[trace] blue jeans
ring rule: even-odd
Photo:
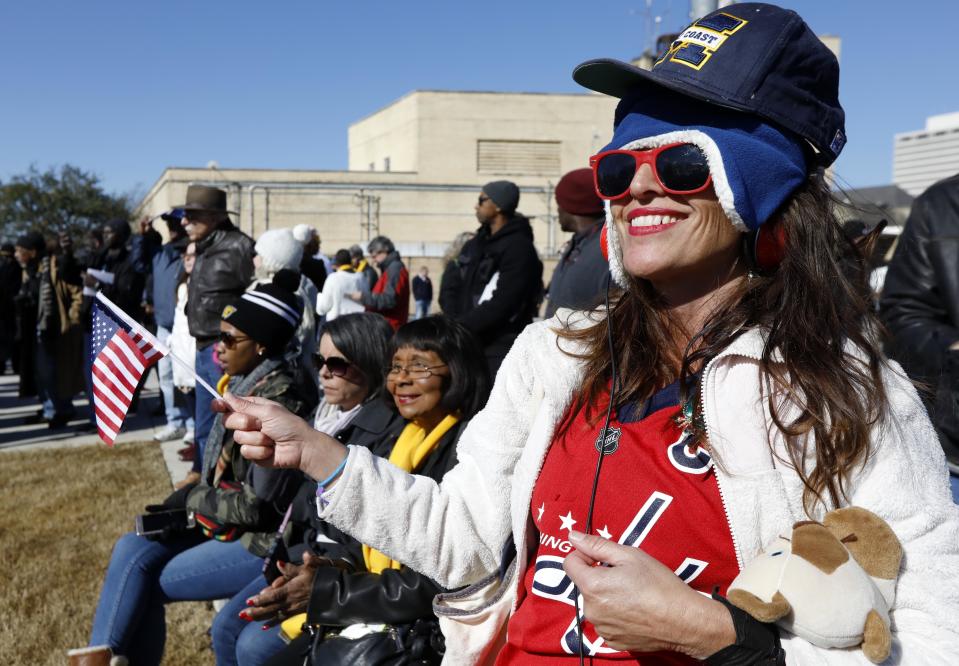
[[[243,629],[236,644],[237,666],[261,666],[286,647],[287,643],[280,637],[281,628],[279,624],[272,626],[267,631],[262,630],[260,623],[250,622]]]
[[[201,472],[205,444],[213,424],[215,414],[211,409],[212,396],[198,382],[196,386],[195,437],[197,447],[196,456],[193,462],[193,471]],[[196,349],[195,368],[197,375],[205,380],[214,388],[222,375],[222,371],[213,360],[213,344],[201,349]]]
[[[151,541],[131,533],[122,536],[116,543],[102,588],[94,619],[89,645],[109,645],[116,653],[126,655],[133,664],[160,664],[165,642],[165,604],[172,601],[219,599],[235,595],[261,570],[262,560],[248,552],[239,541],[223,542],[194,537],[166,543]]]
[[[239,613],[246,608],[246,599],[257,594],[268,585],[263,575],[257,575],[221,609],[214,620],[211,632],[217,666],[243,666],[260,665],[285,647],[286,643],[279,638],[280,627],[278,623],[264,632],[262,621],[247,621],[239,618]]]
[[[431,303],[431,301],[427,300],[415,300],[415,314],[414,319],[420,319],[428,316]]]
[[[176,389],[173,382],[173,362],[168,355],[158,360],[157,367],[160,389],[164,406],[167,425],[176,428],[188,428],[194,418],[182,407],[175,404],[174,396]],[[169,346],[171,331],[158,325],[156,337],[163,343]]]

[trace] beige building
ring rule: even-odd
[[[137,216],[156,216],[183,201],[189,183],[212,184],[226,189],[239,226],[254,237],[266,229],[309,223],[318,229],[323,240],[322,250],[329,254],[382,233],[392,238],[412,269],[424,262],[438,279],[441,257],[456,234],[477,228],[474,207],[482,183],[507,178],[521,186],[520,212],[532,217],[536,243],[548,265],[566,238],[556,226],[553,187],[564,172],[587,165],[588,157],[604,145],[611,134],[615,99],[598,95],[428,91],[414,91],[349,127],[349,171],[308,171],[170,167],[165,170],[138,207]]]

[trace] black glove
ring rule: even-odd
[[[775,624],[761,622],[732,604],[718,593],[713,593],[712,598],[722,603],[729,610],[736,632],[736,642],[732,645],[725,647],[703,661],[708,666],[786,666],[785,653],[781,647],[778,629]]]
[[[174,509],[185,509],[188,495],[198,484],[196,483],[190,483],[170,494],[160,505],[148,505],[145,509],[149,512],[153,512]]]

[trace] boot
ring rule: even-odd
[[[69,650],[67,654],[68,658],[68,666],[128,666],[129,663],[126,657],[113,655],[111,648],[108,646],[94,646],[91,647]]]

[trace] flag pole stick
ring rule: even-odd
[[[194,367],[181,359],[167,346],[113,303],[108,297],[98,292],[95,297],[106,305],[129,326],[138,333],[163,354],[168,356],[193,376],[197,384],[201,386],[215,398],[221,398],[220,394],[202,378],[197,374]]]

